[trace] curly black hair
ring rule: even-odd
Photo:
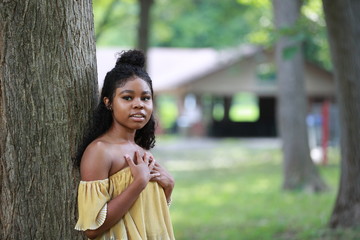
[[[103,101],[104,97],[106,97],[112,102],[116,92],[116,88],[124,86],[127,82],[134,77],[138,77],[145,81],[150,87],[152,98],[153,96],[153,92],[152,81],[145,69],[145,55],[139,50],[129,50],[127,51],[122,51],[119,55],[114,68],[106,74],[100,97],[99,103],[94,112],[93,121],[85,136],[83,141],[78,150],[75,160],[75,165],[79,167],[83,153],[88,145],[97,138],[109,130],[113,121],[112,113],[105,105]],[[150,119],[144,127],[136,131],[135,136],[135,143],[147,150],[152,149],[155,145],[155,119],[152,113]]]

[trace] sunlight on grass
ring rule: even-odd
[[[322,176],[330,186],[330,190],[320,194],[311,194],[297,191],[291,192],[285,192],[281,190],[282,177],[281,154],[279,148],[279,143],[275,140],[261,140],[257,141],[240,139],[225,139],[219,140],[185,139],[181,140],[174,138],[164,139],[160,138],[154,152],[155,157],[163,162],[175,177],[176,185],[173,195],[173,203],[171,207],[171,212],[174,229],[177,240],[199,239],[214,240],[230,239],[243,240],[288,240],[292,239],[307,240],[319,239],[324,240],[344,239],[349,240],[360,239],[360,230],[336,232],[328,230],[327,225],[336,196],[339,173],[338,155],[335,151],[329,154],[330,158],[328,166],[318,166]]]

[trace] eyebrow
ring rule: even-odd
[[[136,92],[132,90],[124,90],[119,93],[121,94],[125,94],[129,93],[133,94]],[[151,92],[149,91],[143,91],[142,94],[150,94],[151,96]]]

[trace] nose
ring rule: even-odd
[[[135,99],[133,103],[133,107],[136,108],[143,108],[144,106],[142,101],[140,100],[142,99]]]

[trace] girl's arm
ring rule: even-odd
[[[146,155],[142,158],[138,152],[136,152],[136,165],[133,159],[132,159],[126,154],[125,159],[129,166],[134,179],[132,183],[119,195],[111,200],[107,204],[107,215],[103,224],[97,230],[86,230],[85,234],[88,238],[92,239],[97,237],[117,223],[126,213],[137,199],[142,191],[146,186],[150,179],[157,176],[159,173],[151,173],[151,172],[155,164],[149,164]],[[108,174],[111,166],[111,161],[106,160],[105,151],[90,151],[88,153],[84,153],[84,158],[81,164],[81,176],[84,181],[98,180],[108,178]]]

